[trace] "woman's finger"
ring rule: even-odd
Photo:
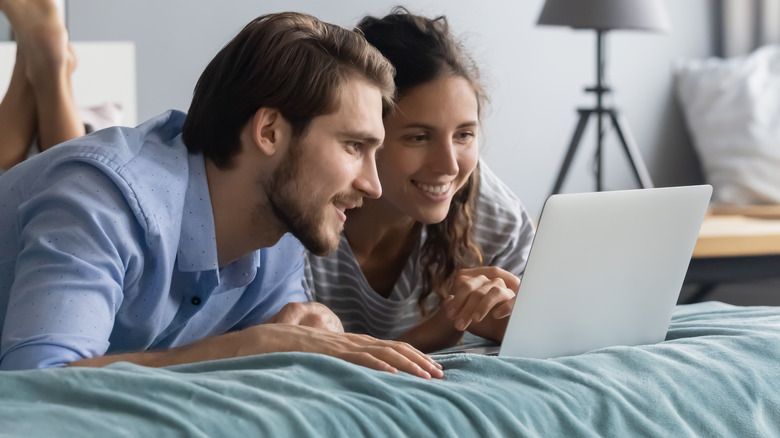
[[[459,270],[462,275],[477,276],[479,275],[484,276],[490,279],[501,279],[505,284],[505,286],[514,291],[517,292],[520,284],[520,278],[508,271],[496,266],[484,266]]]
[[[469,294],[464,304],[453,319],[455,328],[460,331],[466,330],[472,321],[472,316],[476,307],[482,299],[482,293],[477,291],[476,291]]]
[[[516,296],[511,299],[497,306],[492,312],[492,316],[497,319],[502,319],[507,317],[511,315],[516,299]]]
[[[493,287],[482,298],[477,304],[474,309],[471,316],[472,321],[481,322],[488,314],[493,309],[497,306],[505,302],[514,298],[515,294],[510,289],[502,287]]]

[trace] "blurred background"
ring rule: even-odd
[[[544,0],[508,1],[424,0],[406,4],[388,0],[266,0],[261,2],[248,0],[80,0],[64,1],[68,28],[72,41],[133,41],[136,53],[137,121],[143,121],[171,108],[187,110],[196,80],[210,58],[251,19],[265,13],[291,10],[309,13],[328,21],[351,29],[365,14],[383,15],[396,5],[404,5],[413,12],[433,16],[446,14],[455,32],[479,64],[491,101],[483,125],[482,156],[524,203],[533,217],[537,217],[551,189],[578,119],[576,108],[594,105],[594,97],[582,90],[595,84],[595,35],[594,31],[536,25]],[[672,27],[668,33],[612,31],[607,42],[608,81],[613,87],[613,102],[624,115],[656,186],[701,183],[702,175],[674,95],[672,65],[677,58],[706,58],[717,53],[716,2],[712,0],[664,0]],[[592,168],[595,143],[595,120],[590,123],[562,190],[566,192],[591,191],[595,186]],[[606,133],[604,179],[605,189],[633,188],[637,186],[613,133]],[[9,33],[6,21],[0,22],[0,35],[7,37]]]
[[[546,0],[486,0],[418,0],[413,3],[383,0],[221,0],[61,0],[66,12],[66,22],[73,42],[130,42],[134,48],[135,113],[128,118],[141,122],[171,108],[187,111],[196,80],[210,59],[251,19],[270,12],[301,11],[350,29],[366,14],[382,16],[398,5],[428,16],[446,15],[456,35],[480,66],[484,84],[491,98],[482,129],[482,157],[520,198],[533,218],[538,218],[545,200],[550,195],[578,119],[577,108],[595,106],[595,97],[583,90],[596,84],[596,36],[593,30],[574,30],[569,27],[536,25]],[[690,128],[690,117],[686,120],[675,73],[681,62],[701,62],[751,53],[766,36],[780,44],[780,0],[658,0],[664,4],[671,25],[667,32],[610,31],[606,43],[606,80],[613,90],[605,104],[616,107],[623,115],[655,186],[687,185],[705,182],[705,173]],[[721,285],[709,298],[741,304],[780,303],[780,279],[751,277],[746,283]],[[581,192],[594,190],[595,121],[590,121],[561,191]],[[603,151],[603,190],[639,187],[614,132],[607,129]],[[0,40],[10,39],[9,25],[0,14]],[[780,77],[780,61],[775,64],[775,78]],[[780,152],[776,139],[767,145]],[[775,98],[776,113],[780,115],[780,99]],[[753,109],[734,113],[739,117]],[[709,98],[704,92],[696,98]]]

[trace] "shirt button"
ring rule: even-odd
[[[196,296],[191,299],[191,303],[196,306],[200,305],[201,303],[201,299],[198,297]]]

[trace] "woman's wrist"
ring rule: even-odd
[[[447,317],[445,309],[439,306],[433,314],[416,326],[400,336],[395,340],[406,342],[414,346],[424,352],[429,352],[453,346],[461,339],[463,332],[455,329],[452,321]]]

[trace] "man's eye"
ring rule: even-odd
[[[348,152],[353,153],[359,153],[360,151],[360,143],[356,142],[346,142],[345,146]]]

